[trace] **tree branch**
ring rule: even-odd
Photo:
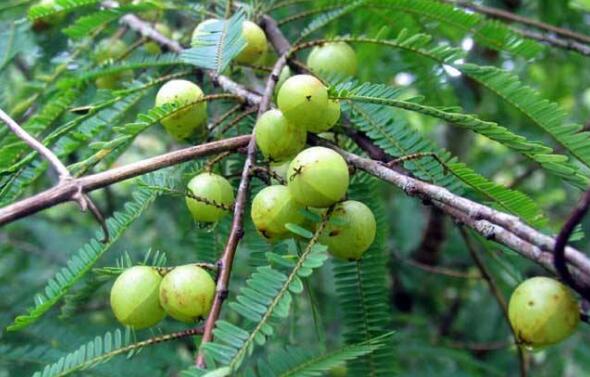
[[[247,157],[244,165],[236,199],[233,218],[229,236],[222,257],[218,263],[219,267],[219,276],[217,283],[216,291],[212,307],[206,321],[201,346],[209,342],[213,339],[213,330],[220,315],[221,308],[227,296],[233,262],[238,244],[243,236],[243,220],[248,194],[248,190],[256,155],[256,143],[254,130],[253,130],[248,144]],[[275,86],[278,80],[280,72],[285,65],[287,60],[286,53],[279,57],[272,70],[267,81],[264,93],[260,101],[258,111],[258,118],[270,108],[270,104]],[[199,352],[196,359],[196,365],[201,368],[205,367],[205,362],[203,353]]]
[[[567,284],[571,286],[586,299],[590,301],[590,289],[578,286],[569,269],[566,262],[565,250],[568,240],[578,224],[583,220],[590,206],[590,190],[587,190],[582,196],[580,200],[569,216],[556,239],[553,252],[554,256],[554,265],[559,275]]]
[[[474,11],[496,19],[500,19],[505,21],[518,23],[538,29],[544,32],[539,32],[517,28],[512,30],[528,38],[561,48],[574,51],[586,56],[590,56],[590,36],[574,32],[573,31],[548,24],[499,9],[475,4],[470,1],[460,0],[440,0],[443,2]]]
[[[499,9],[476,4],[470,1],[462,0],[444,0],[442,1],[489,16],[492,18],[501,19],[509,22],[513,22],[523,24],[529,26],[567,38],[584,43],[590,43],[590,36],[579,33],[566,29],[525,17],[521,16],[517,14]]]
[[[245,146],[250,141],[250,136],[244,135],[236,137],[199,145],[167,153],[134,163],[115,168],[99,173],[65,181],[59,185],[35,195],[0,209],[0,226],[69,200],[78,192],[86,193],[121,181],[174,165],[200,157],[240,148]]]
[[[70,183],[73,179],[70,173],[66,167],[52,151],[28,133],[6,113],[0,108],[0,118],[15,135],[46,159],[53,168],[57,171],[59,178],[59,182],[56,188],[63,185]],[[104,217],[99,209],[91,199],[83,193],[80,187],[76,186],[77,190],[73,192],[69,195],[68,200],[77,202],[82,211],[90,210],[94,217],[99,223],[103,231],[104,236],[103,241],[106,242],[109,237],[108,229],[106,225]]]
[[[336,150],[353,166],[402,189],[407,195],[419,197],[423,200],[431,203],[487,238],[510,247],[529,259],[535,261],[551,272],[555,273],[552,251],[556,240],[543,234],[523,223],[515,216],[501,212],[486,206],[456,195],[444,188],[415,179],[390,169],[382,164],[345,151],[330,144],[314,138],[320,143]],[[567,260],[578,270],[577,277],[583,286],[590,286],[590,260],[581,252],[570,247],[565,250]]]

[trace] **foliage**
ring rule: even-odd
[[[234,60],[246,45],[241,26],[246,18],[268,28],[272,16],[291,45],[291,71],[302,69],[310,48],[334,41],[350,43],[358,57],[357,77],[336,77],[321,72],[330,97],[341,101],[341,119],[330,132],[318,135],[348,151],[367,156],[359,137],[390,158],[402,158],[394,169],[517,217],[547,234],[556,234],[583,190],[590,185],[590,73],[586,56],[571,49],[577,44],[590,46],[582,37],[574,41],[554,30],[550,33],[520,22],[510,23],[440,0],[274,0],[189,2],[184,0],[126,1],[119,5],[95,0],[55,0],[55,4],[41,4],[36,0],[3,0],[0,5],[0,107],[56,155],[76,178],[119,168],[182,148],[253,132],[258,108],[235,95],[236,88],[262,95],[276,58],[271,45],[282,39],[267,32],[269,51],[260,61],[247,66]],[[230,376],[260,377],[333,375],[345,365],[347,376],[517,376],[518,362],[510,328],[471,257],[458,226],[431,206],[360,171],[352,171],[347,198],[364,202],[373,211],[378,225],[376,239],[361,261],[334,260],[317,238],[325,219],[313,210],[303,210],[307,223],[286,225],[293,237],[271,244],[257,234],[250,218],[251,197],[277,178],[267,176],[268,161],[258,152],[244,212],[244,235],[239,242],[221,315],[215,324],[212,341],[202,345],[197,335],[204,322],[186,326],[169,318],[149,330],[119,329],[108,304],[111,283],[123,269],[138,264],[153,266],[162,274],[178,265],[200,262],[217,273],[233,221],[229,214],[215,224],[195,224],[183,199],[188,181],[206,168],[226,177],[237,190],[246,156],[239,152],[185,161],[89,193],[105,216],[110,238],[105,242],[94,217],[68,202],[0,227],[0,376]],[[0,126],[0,209],[58,184],[55,172],[41,156],[6,128]],[[204,90],[208,111],[208,128],[188,140],[173,140],[158,123],[196,104],[192,103],[154,106],[156,91],[172,79],[192,80]],[[589,330],[583,324],[567,342],[531,353],[530,376],[589,375]],[[469,233],[503,297],[527,277],[548,274],[541,267],[491,240]],[[585,0],[562,2],[539,0],[527,2],[477,1],[545,23],[583,32],[588,29]],[[160,46],[161,53],[150,55],[151,40],[127,24],[131,12],[149,28],[162,23],[172,29],[171,44]],[[122,56],[97,64],[92,49],[102,40],[123,40],[128,47]],[[585,220],[569,241],[584,249],[590,220]],[[114,89],[98,89],[94,80],[125,76],[130,80],[116,80]],[[204,354],[206,369],[193,366],[197,354]],[[206,19],[214,19],[192,37],[194,28]],[[555,39],[564,41],[569,50],[555,45]]]

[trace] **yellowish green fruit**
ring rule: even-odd
[[[287,176],[289,190],[296,201],[305,206],[322,208],[327,207],[343,199],[348,188],[349,182],[349,174],[348,167],[342,156],[336,152],[328,148],[322,147],[313,147],[304,150],[296,156],[290,164]]]
[[[277,101],[278,106],[288,120],[298,126],[311,130],[325,124],[329,105],[327,88],[316,78],[310,75],[296,75],[287,79],[283,84],[278,92]]]
[[[233,189],[230,183],[224,177],[211,173],[201,173],[190,180],[187,188],[189,192],[196,196],[213,202],[225,206],[229,208],[233,205],[234,197]],[[194,199],[187,196],[186,201],[189,210],[196,221],[203,222],[216,222],[226,215],[227,211],[221,208]]]
[[[147,53],[154,55],[160,54],[162,51],[161,46],[155,42],[151,41],[144,44],[144,48]],[[155,23],[154,29],[164,36],[168,38],[172,38],[172,32],[170,28],[166,24],[160,23]]]
[[[100,64],[104,63],[109,60],[115,60],[120,58],[127,52],[128,48],[127,44],[123,40],[119,39],[114,39],[108,38],[100,41],[96,46],[94,52],[94,59],[96,63]]]
[[[315,47],[308,56],[307,65],[314,73],[321,74],[319,73],[345,76],[354,76],[357,72],[357,59],[355,51],[345,42],[334,42]]]
[[[119,39],[102,39],[97,45],[94,51],[94,59],[97,64],[103,64],[109,61],[120,59],[127,52],[128,48],[127,44],[123,41]],[[119,72],[98,77],[95,81],[96,86],[101,89],[114,89],[120,87],[123,82],[130,81],[133,77],[133,71],[129,70]]]
[[[159,291],[162,278],[155,270],[150,267],[144,266],[135,266],[125,270],[116,280],[111,290],[110,297],[111,307],[117,320],[124,325],[129,326],[135,329],[141,329],[153,326],[162,320],[165,316],[165,310],[160,306],[159,295]]]
[[[329,370],[328,375],[330,377],[346,377],[348,373],[348,371],[346,365],[340,365],[335,367],[334,367]]]
[[[270,164],[270,170],[275,174],[280,177],[286,182],[287,182],[287,175],[289,166],[291,162],[291,160],[285,160],[287,161],[279,162],[275,162]],[[274,182],[277,180],[273,179],[273,183],[280,183],[278,182]]]
[[[176,139],[185,139],[193,135],[205,125],[207,118],[207,106],[206,102],[195,102],[204,97],[203,93],[199,86],[187,80],[171,80],[162,86],[157,94],[155,104],[157,106],[161,106],[165,104],[174,104],[183,108],[160,121],[168,133]]]
[[[329,252],[336,257],[342,259],[351,261],[360,259],[373,242],[376,234],[376,222],[372,211],[364,204],[360,202],[352,200],[348,200],[336,205],[332,213],[331,217],[320,237],[320,242],[328,247]]]
[[[211,308],[215,292],[216,287],[215,283],[207,271],[195,265],[183,265],[175,268],[165,275],[160,285],[159,296],[161,304],[164,309],[172,318],[185,322],[194,322],[206,317]]]
[[[256,122],[255,131],[256,142],[259,149],[264,156],[271,161],[277,162],[292,158],[296,154],[302,150],[305,146],[307,133],[305,129],[290,122],[286,119],[280,110],[275,109],[271,109],[260,116]]]
[[[310,124],[307,128],[308,131],[314,133],[321,133],[329,130],[336,124],[340,117],[340,104],[338,100],[329,99],[327,108],[324,115],[322,119],[317,122]]]
[[[66,15],[60,12],[43,18],[37,21],[41,21],[35,25],[33,25],[40,29],[44,26],[51,25],[55,25],[61,23],[65,19]],[[50,9],[54,8],[56,4],[56,0],[41,0],[37,5],[37,7],[42,7]]]
[[[540,347],[558,343],[573,334],[580,320],[579,306],[574,296],[569,288],[556,280],[545,277],[534,277],[524,281],[514,291],[509,302],[509,316],[510,322],[520,342],[531,347]]]
[[[286,238],[290,236],[290,232],[284,226],[289,223],[300,225],[304,222],[304,217],[301,211],[303,207],[293,199],[287,187],[280,185],[273,185],[262,189],[253,199],[251,211],[251,218],[258,232],[269,241],[274,241]]]
[[[275,95],[279,93],[278,92],[284,83],[292,74],[289,66],[285,65],[280,72],[278,80],[275,86]]]
[[[235,58],[238,63],[257,64],[264,56],[268,48],[267,40],[263,30],[256,24],[247,20],[243,22],[242,29],[242,35],[246,42],[246,46]]]

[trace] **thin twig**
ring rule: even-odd
[[[519,344],[518,336],[511,324],[508,312],[508,305],[505,298],[491,273],[488,269],[483,259],[479,254],[466,231],[462,226],[459,226],[459,230],[467,248],[473,260],[480,272],[482,276],[488,285],[490,290],[500,307],[507,323],[512,333],[517,349],[521,377],[527,377],[528,363],[525,352]]]
[[[587,190],[582,196],[580,200],[569,216],[556,239],[553,252],[555,268],[561,278],[569,285],[578,291],[585,299],[590,300],[590,289],[578,286],[567,265],[565,254],[565,248],[572,233],[585,216],[590,206],[590,190]]]
[[[584,43],[590,43],[590,36],[579,33],[552,25],[545,23],[510,12],[495,8],[480,5],[470,1],[460,0],[441,0],[444,2],[459,6],[494,18],[526,25],[567,38],[575,40]]]
[[[15,135],[46,159],[53,168],[58,173],[59,179],[58,187],[63,184],[67,184],[73,179],[65,165],[59,159],[55,154],[44,145],[32,136],[17,123],[7,114],[0,108],[0,118]],[[99,223],[103,231],[103,243],[109,240],[109,234],[104,217],[99,209],[90,198],[79,189],[70,195],[69,200],[76,201],[83,212],[89,209],[94,217]]]
[[[14,134],[45,158],[58,174],[60,180],[71,178],[69,171],[63,163],[59,160],[55,154],[32,136],[28,133],[0,108],[0,118]]]
[[[28,198],[22,200],[0,209],[0,226],[69,200],[73,195],[81,190],[85,193],[117,183],[134,177],[201,157],[243,147],[251,140],[249,134],[237,137],[198,145],[167,153],[154,157],[94,174],[66,181],[59,185]]]
[[[243,220],[251,176],[251,171],[255,164],[256,148],[255,134],[253,130],[248,144],[247,155],[242,172],[241,178],[236,199],[231,229],[222,257],[218,262],[219,268],[219,277],[217,283],[216,292],[212,307],[207,319],[202,340],[201,345],[208,343],[213,339],[213,331],[216,323],[220,315],[221,308],[227,296],[233,262],[238,244],[243,236]],[[265,89],[264,94],[260,100],[258,111],[258,117],[270,108],[270,104],[275,85],[277,83],[280,72],[285,65],[287,60],[286,53],[277,60],[269,77]],[[205,365],[204,354],[200,350],[195,361],[198,368],[203,368]]]
[[[242,112],[235,117],[229,122],[220,130],[220,134],[225,134],[225,133],[236,125],[240,123],[244,118],[257,112],[259,110],[255,107],[254,107]]]
[[[413,259],[409,258],[405,258],[400,255],[396,253],[393,253],[394,258],[402,262],[403,263],[418,269],[435,274],[454,278],[465,279],[481,279],[482,276],[471,273],[438,266],[436,267],[429,265],[421,263]]]

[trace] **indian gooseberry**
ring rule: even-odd
[[[233,204],[234,198],[233,188],[229,182],[222,176],[207,172],[197,175],[190,180],[187,187],[188,191],[194,195],[205,200],[211,201],[219,205],[229,207]],[[228,212],[224,209],[187,196],[186,201],[189,210],[196,221],[213,223],[222,218]]]
[[[311,70],[313,72],[318,74],[322,73],[333,74],[344,76],[354,76],[357,72],[357,59],[355,51],[346,42],[336,42],[332,43],[327,43],[321,46],[316,46],[309,55],[307,61],[307,65]]]
[[[292,157],[304,148],[306,141],[306,130],[288,121],[279,109],[271,109],[262,114],[258,119],[255,126],[255,136],[257,145],[263,155],[271,161],[282,161]]]
[[[160,45],[155,42],[151,41],[144,44],[145,51],[149,54],[156,55],[162,52]],[[172,31],[166,24],[162,23],[155,23],[154,29],[164,36],[168,38],[172,38]]]
[[[155,104],[157,106],[161,106],[165,104],[175,104],[182,108],[161,120],[162,125],[170,135],[177,139],[185,139],[191,136],[198,130],[202,128],[207,119],[207,106],[206,102],[195,102],[204,97],[203,92],[199,86],[190,81],[184,80],[170,80],[160,88],[157,94]]]
[[[275,174],[286,182],[287,182],[287,174],[289,166],[291,162],[291,160],[284,160],[286,161],[270,163],[270,171]],[[272,182],[275,182],[274,178]]]
[[[330,99],[329,98],[328,103],[323,119],[317,122],[308,125],[307,130],[313,133],[321,133],[329,130],[336,124],[340,117],[340,104],[338,100]]]
[[[247,20],[242,23],[242,35],[246,42],[245,48],[236,56],[237,63],[255,64],[261,59],[263,58],[268,48],[268,45],[265,33],[256,23]]]
[[[261,190],[253,199],[251,211],[251,218],[257,230],[262,236],[271,241],[280,240],[288,237],[290,233],[285,226],[287,223],[300,224],[305,220],[301,212],[302,206],[294,200],[286,186],[280,185],[272,185]]]
[[[34,27],[39,30],[47,26],[51,25],[55,25],[61,23],[65,18],[65,13],[55,13],[48,16],[42,18],[34,22]],[[57,5],[56,0],[41,0],[36,6],[36,8],[41,7],[47,9],[52,9]]]
[[[279,75],[279,77],[275,86],[275,93],[276,95],[286,80],[290,77],[291,77],[291,71],[289,66],[285,65],[282,69]]]
[[[366,205],[358,201],[350,200],[338,204],[335,206],[330,219],[320,237],[320,242],[327,246],[330,253],[336,257],[350,261],[360,259],[374,241],[376,230],[376,221],[372,212]]]
[[[288,187],[292,195],[296,201],[305,206],[324,208],[329,206],[343,199],[348,188],[349,182],[349,174],[348,167],[343,157],[336,152],[328,148],[322,147],[311,147],[300,152],[291,162],[287,175]]]
[[[210,311],[215,292],[216,287],[215,283],[207,271],[200,267],[193,265],[183,265],[175,268],[164,276],[160,285],[159,293],[159,297],[161,304],[164,309],[172,318],[185,322],[193,322],[205,317]]]
[[[119,39],[102,39],[97,45],[94,51],[94,59],[97,64],[103,64],[110,60],[115,60],[121,58],[127,52],[128,48],[127,44],[123,41]],[[133,76],[133,72],[130,69],[98,77],[95,81],[96,86],[101,89],[111,89],[119,87],[123,82],[131,80]]]
[[[120,323],[135,329],[141,329],[153,326],[162,320],[165,316],[165,310],[160,306],[159,295],[159,290],[162,278],[157,271],[150,267],[146,266],[135,266],[125,270],[122,274],[118,276],[112,287],[110,295],[110,304],[115,316]]]
[[[312,129],[318,126],[315,124],[325,124],[328,105],[328,93],[327,89],[320,80],[310,75],[303,74],[290,77],[283,84],[278,92],[277,101],[278,107],[289,121],[299,126],[308,129]]]
[[[545,277],[535,277],[526,280],[519,285],[512,294],[509,303],[509,316],[510,322],[520,342],[531,347],[540,347],[557,343],[571,335],[575,330],[580,320],[578,303],[569,288],[556,280]]]

